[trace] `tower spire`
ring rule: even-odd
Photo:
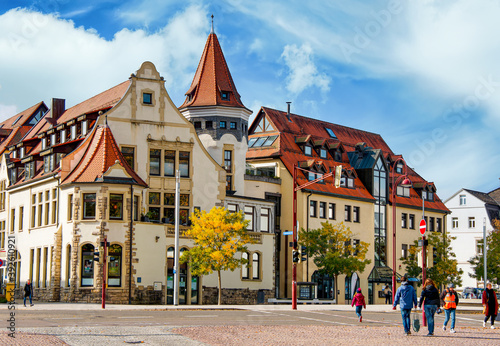
[[[211,34],[215,33],[214,32],[214,27],[213,20],[214,16],[212,13],[211,17],[212,21],[211,19]]]

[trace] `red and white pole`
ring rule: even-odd
[[[104,238],[103,257],[103,270],[102,293],[102,309],[105,309],[105,299],[107,282],[106,281],[106,277],[107,257],[107,237]]]
[[[294,165],[293,178],[293,238],[293,246],[292,257],[294,252],[298,250],[297,247],[297,243],[298,239],[297,234],[298,231],[297,226],[297,186],[296,188],[297,182],[297,165]],[[293,261],[293,257],[292,259],[292,309],[297,311],[297,263]]]

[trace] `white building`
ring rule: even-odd
[[[500,218],[500,205],[495,199],[499,189],[486,193],[471,190],[463,188],[445,201],[445,205],[453,212],[447,216],[448,233],[452,236],[457,238],[452,242],[452,248],[456,256],[458,268],[463,270],[462,283],[462,288],[467,287],[483,287],[483,282],[469,276],[474,270],[468,261],[473,257],[482,252],[483,227],[486,227],[487,235],[493,228],[492,223],[494,219]]]

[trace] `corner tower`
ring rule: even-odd
[[[218,40],[214,31],[212,22],[212,29],[209,35],[196,72],[183,104],[179,108],[180,112],[193,124],[200,139],[209,153],[226,171],[226,190],[234,191],[242,195],[244,191],[245,159],[248,148],[247,142],[248,122],[249,117],[252,112],[243,105],[231,75]]]

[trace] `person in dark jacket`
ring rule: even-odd
[[[407,277],[406,275],[401,278],[401,286],[397,289],[393,305],[393,310],[396,310],[396,307],[399,303],[401,312],[404,330],[406,335],[411,335],[410,326],[411,326],[410,317],[411,310],[414,305],[415,309],[417,306],[417,298],[415,290],[407,281]]]
[[[442,292],[440,296],[441,304],[445,311],[445,318],[443,326],[443,331],[446,331],[447,324],[451,316],[451,327],[450,332],[455,334],[455,322],[456,308],[459,302],[459,298],[457,293],[454,289],[454,284],[450,283],[447,289]]]
[[[358,288],[356,293],[353,298],[351,306],[356,306],[356,315],[358,316],[359,320],[359,322],[362,322],[362,313],[361,315],[362,308],[366,309],[366,305],[364,296],[361,292],[361,288]]]
[[[26,298],[29,297],[30,306],[33,306],[32,299],[33,292],[33,288],[32,284],[29,279],[28,279],[24,287],[24,305],[26,308]]]
[[[495,291],[492,288],[491,283],[488,283],[482,295],[482,302],[484,309],[485,318],[483,323],[483,327],[486,328],[486,323],[491,316],[491,329],[495,329],[494,322],[497,315],[499,306]]]
[[[439,292],[436,287],[432,279],[426,279],[421,295],[419,303],[419,307],[420,309],[423,303],[424,306],[425,314],[427,321],[428,328],[428,332],[427,336],[431,336],[434,335],[434,315],[440,306],[440,297]]]

